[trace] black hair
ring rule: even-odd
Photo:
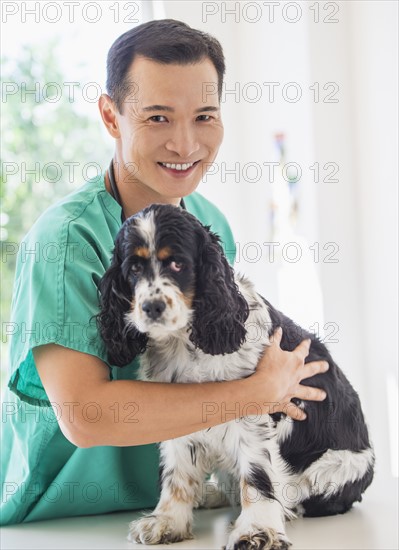
[[[184,65],[196,63],[209,58],[217,71],[218,79],[218,97],[221,97],[225,68],[225,62],[222,48],[218,40],[206,33],[192,28],[184,22],[171,19],[154,20],[137,26],[123,34],[115,41],[108,52],[107,63],[107,76],[106,87],[108,95],[112,98],[119,112],[122,113],[123,103],[130,91],[131,86],[127,78],[128,71],[136,56],[142,56],[162,64],[177,64]]]

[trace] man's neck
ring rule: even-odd
[[[115,177],[115,182],[117,186],[122,204],[121,204],[125,218],[127,218],[135,214],[145,208],[155,203],[170,204],[178,206],[181,202],[181,198],[166,198],[151,192],[145,188],[139,188],[133,184],[125,187],[125,186],[119,184]],[[108,170],[105,172],[105,186],[107,191],[113,196]]]

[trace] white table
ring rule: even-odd
[[[234,510],[227,508],[210,510],[196,510],[194,530],[195,539],[173,544],[148,546],[129,543],[126,538],[129,522],[139,516],[141,512],[129,513],[120,513],[45,521],[5,527],[1,529],[1,541],[0,546],[2,550],[16,550],[27,549],[38,550],[71,549],[138,550],[166,548],[187,549],[220,549],[226,543],[229,524],[234,518]],[[304,518],[290,522],[287,526],[288,535],[293,543],[293,550],[398,550],[397,525],[398,521],[397,496],[395,482],[390,487],[382,487],[377,484],[369,488],[362,503],[355,506],[351,511],[344,515],[321,518]]]

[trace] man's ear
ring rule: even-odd
[[[111,98],[108,94],[102,94],[99,99],[98,105],[102,119],[106,128],[108,132],[112,137],[116,139],[120,138],[120,134],[117,116],[117,109],[115,104]]]

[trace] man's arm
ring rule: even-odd
[[[158,383],[129,380],[109,380],[109,367],[96,357],[53,344],[36,347],[33,352],[38,371],[46,392],[58,415],[60,427],[64,434],[71,442],[80,447],[87,447],[99,445],[127,446],[151,443],[174,438],[201,430],[221,423],[221,414],[206,414],[206,410],[212,411],[224,401],[226,410],[234,410],[235,402],[241,401],[241,411],[246,392],[241,390],[242,381],[219,383],[191,384],[178,384]],[[216,403],[206,409],[206,403]]]
[[[267,365],[267,351],[255,374],[245,379],[225,382],[213,382],[198,384],[181,384],[148,382],[129,380],[109,380],[109,367],[96,357],[53,344],[48,344],[34,348],[33,353],[39,374],[49,399],[56,411],[61,430],[71,442],[80,447],[88,447],[104,445],[115,446],[129,446],[146,444],[171,439],[206,429],[241,416],[243,410],[247,414],[259,414],[259,406],[263,413],[283,411],[292,396],[296,396],[305,399],[321,400],[324,396],[320,390],[298,385],[300,380],[325,370],[325,362],[303,364],[308,352],[304,344],[298,354],[281,351],[277,341],[270,353],[271,365]],[[304,417],[302,410],[290,407],[287,412],[292,416]],[[257,409],[252,411],[245,405],[256,402]],[[270,403],[275,403],[278,399],[280,403],[270,410]],[[286,378],[278,375],[281,370]]]

